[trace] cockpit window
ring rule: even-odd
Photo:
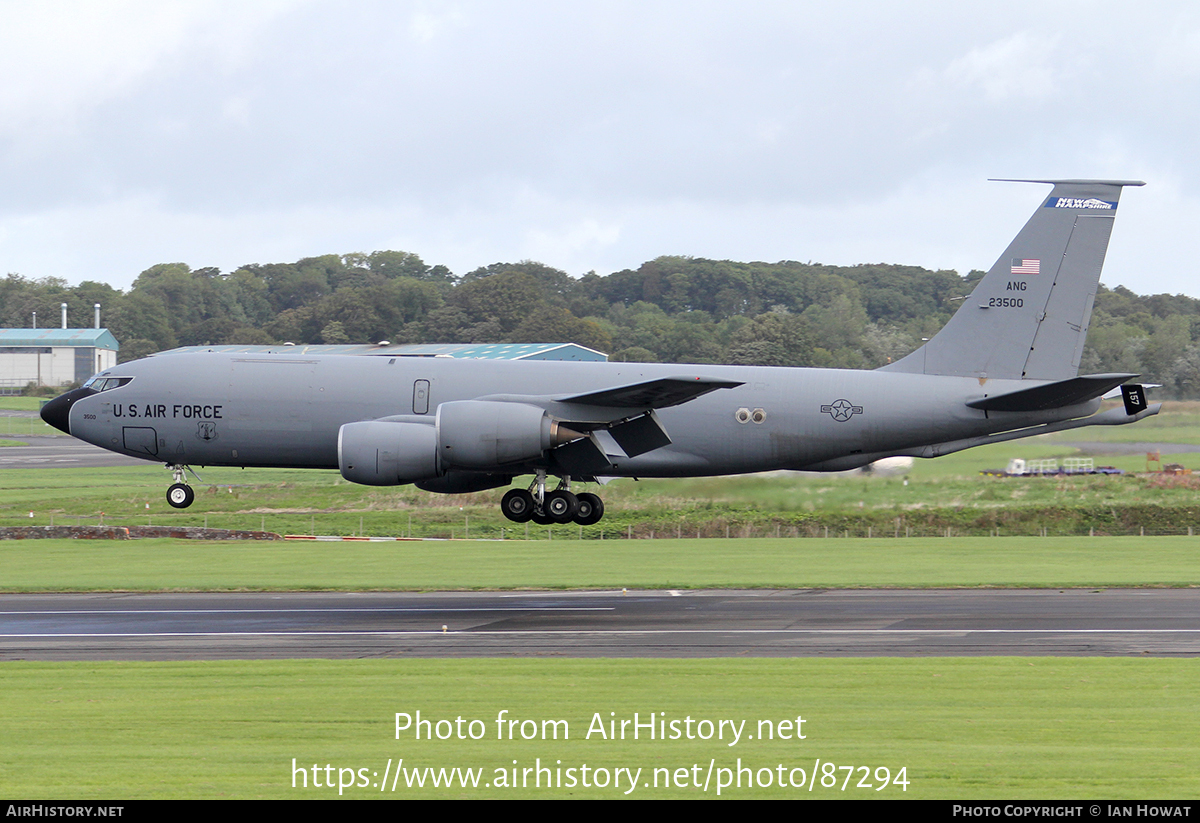
[[[84,388],[89,388],[97,392],[101,392],[117,388],[125,385],[133,379],[132,377],[109,377],[95,376],[87,381],[84,385]]]

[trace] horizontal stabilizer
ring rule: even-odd
[[[647,409],[663,408],[681,404],[718,389],[733,388],[743,385],[742,381],[730,381],[704,377],[677,376],[612,388],[586,394],[556,398],[559,402],[608,407]]]
[[[968,407],[989,411],[1026,412],[1040,411],[1065,407],[1099,397],[1137,375],[1133,374],[1101,374],[1082,376],[1040,385],[1010,393],[985,398],[967,403]]]

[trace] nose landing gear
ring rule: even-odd
[[[174,508],[181,509],[187,508],[194,502],[195,496],[193,489],[184,482],[186,466],[173,464],[168,464],[167,467],[172,470],[174,483],[167,490],[166,497],[168,504]]]
[[[604,510],[603,502],[596,494],[584,493],[577,496],[570,491],[570,477],[564,477],[554,491],[546,493],[546,471],[538,471],[535,479],[528,489],[513,489],[505,494],[500,505],[502,513],[510,520],[516,522],[533,522],[541,525],[575,523],[582,525],[592,525],[602,518]]]

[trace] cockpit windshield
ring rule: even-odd
[[[101,392],[117,388],[125,385],[133,379],[132,377],[111,377],[95,375],[84,384],[83,388],[89,388],[97,392]]]

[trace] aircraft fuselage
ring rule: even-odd
[[[232,355],[219,352],[160,355],[114,368],[108,374],[134,378],[121,387],[77,399],[69,411],[70,434],[99,446],[132,456],[174,464],[338,469],[338,430],[345,424],[391,417],[435,422],[439,404],[509,394],[563,396],[683,374],[742,382],[657,413],[672,443],[633,458],[611,448],[612,476],[674,477],[822,467],[830,460],[864,464],[875,455],[1092,414],[1099,400],[1039,413],[987,412],[966,407],[966,402],[1012,390],[1028,382],[851,370],[618,363],[468,361],[434,358],[355,356]]]

